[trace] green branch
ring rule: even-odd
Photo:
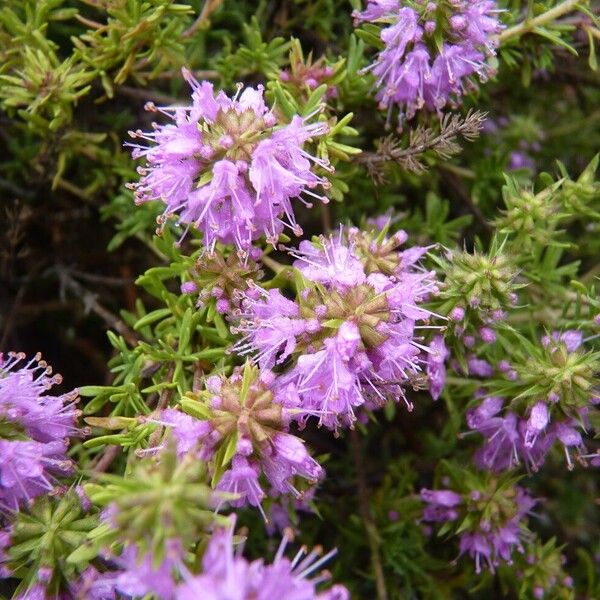
[[[524,34],[532,31],[536,28],[547,24],[576,9],[580,0],[566,0],[553,8],[532,19],[527,18],[522,22],[505,30],[498,35],[498,40],[502,43],[514,37],[520,36]]]

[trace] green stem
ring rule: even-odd
[[[522,22],[505,30],[499,34],[498,39],[501,43],[506,41],[511,38],[519,36],[532,31],[537,27],[547,24],[570,12],[576,8],[581,0],[565,0],[553,8],[532,19],[526,19]]]
[[[283,265],[277,261],[266,255],[263,255],[260,260],[264,264],[267,266],[277,274],[278,274],[287,269],[289,269],[289,265]]]

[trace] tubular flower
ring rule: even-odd
[[[297,477],[313,484],[323,477],[323,469],[309,454],[303,442],[289,431],[289,424],[294,417],[306,414],[302,408],[293,408],[296,394],[292,387],[275,386],[275,378],[268,372],[260,373],[258,369],[247,363],[243,370],[238,369],[229,378],[213,376],[207,379],[205,389],[182,400],[182,407],[189,415],[170,409],[164,410],[159,418],[160,422],[171,427],[176,441],[179,455],[195,450],[200,458],[210,464],[218,490],[237,495],[228,502],[235,507],[247,505],[257,506],[262,513],[261,503],[266,496],[263,486],[267,483],[273,496],[290,493],[299,498],[303,495],[297,488]]]
[[[579,331],[565,331],[542,337],[540,354],[531,357],[525,366],[519,367],[509,379],[514,381],[515,393],[537,386],[535,395],[528,392],[533,401],[522,409],[517,398],[514,403],[507,403],[502,397],[488,396],[476,407],[467,413],[467,423],[470,429],[478,431],[486,438],[483,445],[476,453],[475,460],[478,467],[498,472],[510,469],[522,462],[532,471],[537,471],[543,463],[548,452],[557,444],[562,445],[568,468],[572,469],[574,465],[571,452],[575,450],[577,459],[583,464],[587,463],[584,459],[595,456],[588,454],[581,432],[594,422],[597,407],[595,365],[598,358],[596,354],[582,352],[583,336]]]
[[[270,600],[274,598],[284,598],[292,600],[349,600],[348,590],[339,584],[321,592],[317,591],[317,587],[331,577],[327,572],[315,572],[334,556],[335,550],[319,558],[320,549],[315,549],[307,555],[305,549],[301,549],[292,560],[284,556],[286,547],[291,538],[290,530],[286,531],[272,563],[267,564],[261,559],[250,562],[241,556],[242,546],[233,547],[233,534],[234,520],[229,529],[219,529],[212,536],[203,558],[203,572],[196,576],[189,575],[186,580],[179,588],[176,596],[177,600],[194,600],[200,597],[207,600],[222,600],[226,598],[235,598],[241,600]]]
[[[524,527],[521,522],[536,502],[523,489],[512,484],[503,486],[492,480],[486,484],[460,494],[452,490],[421,490],[421,498],[426,504],[423,513],[423,520],[431,522],[456,522],[458,529],[461,554],[467,553],[474,559],[477,574],[486,566],[493,572],[503,562],[512,564],[512,553],[516,550],[523,553]]]
[[[495,36],[503,27],[498,21],[496,3],[490,0],[461,0],[412,3],[404,8],[399,0],[369,0],[364,11],[355,11],[353,15],[356,25],[367,22],[381,25],[380,37],[383,47],[376,59],[366,70],[373,72],[378,90],[376,97],[382,108],[390,110],[394,104],[399,105],[408,119],[412,118],[417,111],[425,107],[429,110],[440,110],[447,105],[456,106],[460,97],[475,85],[472,78],[476,74],[482,82],[493,72],[491,67],[485,59],[495,53]]]
[[[211,252],[217,243],[234,244],[241,256],[246,257],[254,240],[264,236],[274,245],[286,225],[298,236],[302,232],[296,221],[291,202],[294,198],[308,197],[327,202],[327,198],[314,190],[318,187],[329,188],[328,179],[315,174],[315,166],[330,172],[328,163],[309,154],[303,147],[309,140],[327,132],[327,126],[321,122],[309,124],[305,118],[294,116],[289,124],[280,123],[276,114],[265,105],[262,86],[247,89],[231,98],[221,91],[215,95],[211,82],[197,82],[188,70],[183,70],[183,75],[193,89],[191,106],[160,107],[148,102],[146,109],[169,116],[174,122],[166,125],[153,124],[153,132],[131,131],[130,135],[141,142],[132,144],[134,158],[145,158],[146,166],[139,168],[140,182],[129,185],[135,192],[136,203],[160,199],[167,205],[160,221],[161,226],[169,215],[178,214],[179,222],[202,231],[204,244]]]
[[[112,600],[122,595],[128,598],[141,598],[151,594],[164,600],[171,600],[175,598],[176,588],[175,574],[178,566],[182,564],[182,550],[178,542],[170,541],[167,545],[166,555],[157,565],[151,553],[142,554],[136,545],[130,544],[126,545],[120,556],[111,557],[111,561],[113,568],[101,574],[94,570],[89,570],[79,583],[76,598],[91,598],[95,600]]]
[[[411,407],[405,395],[406,386],[420,387],[426,380],[426,356],[432,352],[418,333],[418,322],[428,322],[432,314],[421,305],[437,289],[434,274],[419,266],[418,261],[427,248],[396,249],[406,240],[406,233],[400,232],[389,238],[382,234],[379,238],[354,228],[340,228],[339,234],[311,243],[303,241],[298,250],[289,250],[296,259],[294,265],[302,276],[302,289],[294,300],[286,299],[279,291],[254,288],[254,293],[247,294],[239,314],[239,323],[232,330],[244,336],[233,348],[241,354],[251,353],[263,369],[270,369],[281,364],[286,367],[276,385],[292,386],[296,393],[293,399],[306,412],[295,417],[302,422],[310,415],[318,415],[322,424],[330,428],[352,425],[358,407],[375,408],[381,406],[388,397],[401,398]],[[430,370],[434,393],[439,393],[443,384],[442,369],[445,356],[439,347],[435,351],[437,371]]]
[[[55,396],[47,392],[62,381],[61,375],[52,375],[52,370],[38,353],[32,360],[25,362],[25,354],[9,353],[8,359],[0,355],[0,426],[4,421],[9,427],[0,429],[0,507],[16,510],[21,503],[52,490],[55,486],[55,477],[69,474],[72,470],[72,463],[67,457],[68,437],[80,433],[75,424],[80,412],[75,408],[78,397],[77,391]]]

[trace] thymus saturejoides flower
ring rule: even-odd
[[[357,409],[381,407],[389,398],[402,399],[412,408],[405,392],[407,385],[417,388],[427,386],[427,370],[432,378],[434,394],[438,396],[443,386],[445,350],[440,339],[432,350],[427,344],[424,335],[431,328],[430,319],[436,316],[423,306],[424,302],[437,292],[435,274],[419,265],[419,260],[429,248],[415,247],[399,252],[398,247],[408,239],[404,231],[388,237],[352,228],[341,228],[337,235],[300,243],[299,249],[289,251],[296,260],[293,265],[298,271],[298,293],[292,301],[275,289],[265,290],[256,286],[250,289],[238,313],[238,323],[232,330],[244,336],[233,348],[240,354],[251,354],[263,369],[280,368],[279,386],[290,386],[297,393],[293,404],[307,411],[296,418],[302,423],[311,415],[318,415],[320,424],[332,429],[354,425]],[[433,354],[434,358],[427,369],[427,356]]]
[[[370,23],[381,25],[380,36],[383,47],[372,64],[365,70],[373,72],[378,90],[376,97],[382,109],[388,109],[388,121],[394,104],[401,108],[400,120],[404,115],[410,120],[420,109],[440,110],[448,105],[456,106],[464,94],[476,87],[473,75],[485,82],[494,71],[486,59],[495,54],[496,36],[502,29],[495,2],[488,0],[466,1],[461,0],[432,2],[427,0],[411,3],[407,7],[399,0],[368,0],[366,10],[353,12],[355,24]]]
[[[136,203],[159,199],[167,205],[159,223],[163,224],[169,215],[177,214],[179,222],[202,232],[204,247],[213,251],[217,242],[234,245],[242,257],[247,257],[254,241],[264,236],[268,243],[275,244],[286,226],[296,235],[303,233],[294,216],[292,200],[299,197],[306,206],[310,206],[309,197],[327,203],[327,197],[315,191],[318,187],[328,189],[329,181],[315,171],[332,171],[328,162],[311,155],[304,147],[307,142],[326,133],[327,125],[322,122],[308,123],[308,119],[297,115],[288,123],[282,123],[276,113],[265,104],[262,87],[241,89],[231,99],[222,90],[215,94],[212,83],[198,81],[185,69],[183,75],[193,89],[191,106],[156,107],[152,102],[146,105],[147,109],[168,116],[174,122],[164,125],[154,124],[151,132],[133,131],[129,133],[137,142],[131,144],[134,158],[145,158],[146,165],[138,169],[142,179],[130,186],[135,192]]]

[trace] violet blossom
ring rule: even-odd
[[[297,407],[296,393],[293,387],[279,386],[276,378],[268,372],[260,371],[248,364],[242,369],[238,369],[228,378],[215,376],[209,377],[194,401],[188,400],[185,405],[197,416],[199,410],[206,416],[203,420],[172,409],[165,409],[154,421],[171,428],[179,456],[191,452],[200,459],[208,463],[211,470],[223,467],[215,462],[220,455],[219,450],[234,443],[229,460],[217,481],[216,490],[236,495],[227,502],[234,507],[250,505],[258,508],[263,515],[262,503],[268,493],[273,496],[292,494],[297,498],[302,498],[302,492],[297,487],[297,478],[312,486],[324,476],[323,469],[310,455],[303,442],[289,431],[290,421],[305,414],[305,410]],[[200,407],[194,412],[194,406]]]
[[[233,348],[240,354],[252,354],[260,367],[268,369],[290,363],[276,384],[296,392],[287,397],[306,412],[294,416],[302,423],[311,415],[319,416],[319,423],[332,429],[353,424],[361,407],[372,409],[382,406],[388,398],[403,399],[411,409],[404,390],[408,386],[422,385],[429,376],[432,393],[438,396],[443,386],[443,364],[447,353],[438,340],[429,348],[419,330],[434,315],[422,306],[427,297],[438,292],[434,274],[420,266],[419,261],[428,248],[416,247],[401,251],[397,248],[408,238],[404,232],[377,240],[374,234],[356,229],[340,227],[339,233],[315,243],[305,242],[290,252],[307,285],[294,300],[284,298],[279,291],[256,289],[244,299],[234,331],[244,336]]]
[[[390,112],[393,105],[398,105],[409,120],[422,108],[439,111],[448,105],[455,106],[461,97],[475,86],[473,75],[485,82],[494,71],[486,59],[495,54],[496,36],[502,28],[497,16],[498,10],[493,0],[478,0],[474,1],[458,0],[448,3],[423,2],[405,6],[398,0],[368,0],[365,11],[354,11],[353,15],[356,25],[367,22],[381,25],[380,38],[384,45],[374,62],[364,70],[373,72],[378,90],[376,97],[382,107]],[[442,30],[441,45],[439,37],[441,26]]]
[[[206,81],[198,82],[185,68],[182,73],[192,90],[192,106],[156,107],[152,102],[145,105],[148,110],[160,113],[172,119],[173,123],[162,125],[154,124],[152,132],[132,131],[130,135],[141,142],[132,143],[134,158],[145,158],[146,166],[138,168],[142,179],[129,187],[135,190],[136,203],[159,199],[166,204],[161,223],[170,215],[177,214],[179,222],[202,231],[204,245],[212,252],[217,242],[235,245],[241,255],[246,257],[251,249],[252,242],[264,235],[268,243],[275,244],[286,226],[297,235],[301,234],[291,203],[292,199],[306,197],[327,202],[327,197],[314,191],[318,186],[325,190],[329,185],[328,179],[315,173],[316,165],[327,172],[332,170],[327,162],[311,155],[303,147],[308,141],[327,132],[327,125],[321,122],[309,124],[306,119],[295,115],[289,124],[281,123],[275,113],[264,102],[263,87],[240,89],[232,99],[222,91],[215,94],[212,84]]]
[[[72,461],[67,458],[68,437],[80,433],[75,424],[80,412],[75,408],[78,397],[77,391],[59,395],[49,393],[51,388],[62,381],[61,375],[52,375],[52,370],[38,353],[31,361],[25,362],[25,354],[9,353],[7,358],[0,354],[0,419],[9,423],[16,434],[8,439],[0,439],[0,507],[16,511],[21,504],[41,494],[52,491],[56,486],[56,477],[68,475],[73,471]]]
[[[305,549],[300,550],[292,561],[283,555],[291,538],[290,532],[286,531],[272,563],[267,564],[261,559],[250,562],[241,556],[242,546],[233,547],[233,532],[235,520],[233,518],[231,528],[217,530],[212,536],[204,555],[201,574],[196,576],[188,575],[184,583],[179,586],[176,597],[177,600],[195,600],[200,597],[206,600],[222,600],[226,598],[236,598],[236,600],[270,600],[274,598],[284,598],[292,600],[349,600],[348,590],[340,585],[335,585],[325,591],[317,592],[317,587],[329,578],[328,574],[316,572],[335,555],[335,550],[321,557],[317,550],[307,554]]]
[[[482,568],[487,566],[492,573],[503,562],[511,564],[513,551],[524,552],[522,543],[524,534],[521,522],[536,503],[523,488],[515,487],[516,493],[498,500],[496,487],[490,489],[474,490],[460,494],[452,490],[421,490],[421,498],[426,504],[423,513],[423,520],[430,522],[455,522],[459,525],[460,547],[460,554],[467,553],[475,562],[476,573],[480,573]],[[489,512],[485,512],[492,503],[497,508]]]

